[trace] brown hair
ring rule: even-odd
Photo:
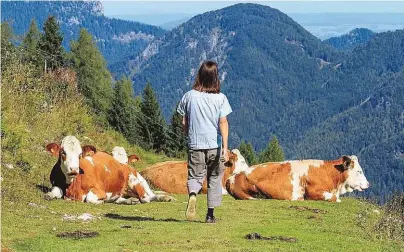
[[[220,84],[218,72],[218,66],[216,62],[212,61],[204,61],[201,66],[196,77],[193,87],[193,89],[201,92],[212,93],[220,93]]]

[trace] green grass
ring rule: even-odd
[[[48,202],[36,197],[36,203],[47,208],[34,207],[26,205],[14,206],[8,202],[3,202],[2,225],[2,246],[17,251],[358,251],[403,251],[404,243],[388,240],[382,240],[375,237],[373,227],[379,216],[374,210],[379,207],[350,198],[344,198],[341,204],[318,201],[292,202],[272,200],[244,201],[237,201],[229,196],[224,197],[223,206],[217,209],[216,214],[219,219],[218,223],[213,225],[202,223],[206,209],[206,195],[198,195],[198,222],[185,222],[184,212],[186,205],[186,195],[176,195],[177,201],[170,203],[154,203],[130,206],[107,204],[97,206],[85,203],[59,200]],[[99,232],[99,237],[77,240],[56,237],[57,233],[77,230],[94,231]],[[250,232],[257,232],[264,236],[282,236],[298,238],[296,243],[280,241],[247,240],[243,237]],[[78,215],[90,213],[101,218],[87,223],[80,221],[67,221],[62,219],[64,214]],[[318,213],[307,210],[289,208],[292,206],[302,206],[326,211]],[[129,225],[133,228],[121,228],[122,225]],[[107,214],[115,214],[113,218],[105,216]]]

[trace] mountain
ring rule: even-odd
[[[233,143],[238,143],[242,139],[252,141],[257,149],[263,148],[273,133],[278,135],[279,130],[289,127],[291,118],[295,118],[295,135],[301,133],[303,125],[297,125],[296,113],[301,113],[306,127],[314,126],[321,118],[308,118],[305,104],[321,94],[317,91],[325,82],[335,74],[334,66],[342,60],[342,54],[319,40],[283,13],[270,7],[254,4],[238,4],[230,7],[196,16],[187,22],[167,33],[160,39],[154,40],[139,56],[128,62],[128,72],[134,72],[134,86],[137,93],[142,90],[146,82],[150,82],[156,91],[166,117],[171,114],[175,105],[184,93],[190,89],[198,67],[201,61],[207,59],[214,59],[219,63],[222,88],[232,102],[233,109],[238,112],[231,116]],[[245,127],[246,122],[254,122],[249,129]],[[291,134],[289,129],[284,136]]]
[[[131,21],[127,21],[105,17],[103,13],[103,7],[100,1],[1,1],[1,21],[7,21],[11,23],[16,34],[22,35],[27,32],[32,19],[36,20],[39,27],[41,30],[48,16],[52,15],[56,16],[59,22],[64,38],[63,44],[66,49],[69,49],[69,44],[71,40],[77,40],[80,28],[85,28],[92,34],[93,34],[99,48],[109,64],[110,65],[129,55],[138,53],[144,50],[153,38],[162,36],[165,33],[163,29],[153,26]]]
[[[158,39],[153,40],[141,54],[132,57],[126,64],[127,73],[132,73],[136,94],[142,90],[146,82],[150,82],[155,90],[167,119],[182,95],[191,88],[195,74],[201,61],[207,59],[216,60],[219,64],[223,91],[228,97],[234,112],[229,116],[231,145],[236,146],[243,140],[251,142],[257,151],[262,150],[267,144],[272,135],[276,135],[284,148],[287,159],[306,158],[334,159],[345,154],[358,155],[374,186],[366,194],[384,200],[393,190],[403,188],[402,172],[404,165],[400,144],[402,127],[400,123],[403,102],[399,99],[401,92],[398,87],[402,81],[401,74],[404,64],[404,31],[377,33],[367,42],[358,45],[350,51],[338,50],[316,38],[286,15],[275,9],[255,4],[237,4],[226,8],[196,16]],[[398,94],[391,98],[382,85],[387,85]],[[383,148],[395,150],[394,154],[381,155]],[[394,104],[394,110],[389,110],[388,104]],[[385,157],[389,162],[389,166],[383,165]],[[381,111],[379,106],[387,106],[386,111]]]
[[[355,153],[359,158],[368,178],[372,183],[372,187],[366,194],[371,197],[375,196],[383,201],[394,191],[402,191],[404,187],[404,54],[404,30],[376,34],[367,44],[357,46],[352,53],[342,64],[337,78],[329,83],[334,89],[327,98],[340,102],[353,96],[355,101],[348,109],[342,110],[306,132],[304,136],[287,147],[289,154],[297,158],[305,157],[322,158],[331,158],[337,154],[344,154]],[[332,109],[331,105],[327,106]]]
[[[334,37],[324,40],[324,42],[338,49],[343,50],[351,50],[357,46],[358,45],[366,43],[375,35],[375,33],[368,29],[364,28],[356,28],[351,31],[347,34],[341,35],[343,36]]]

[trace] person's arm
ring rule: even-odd
[[[188,134],[188,125],[187,121],[188,121],[186,117],[187,116],[183,116],[182,122],[183,130],[184,134]]]
[[[222,136],[223,152],[223,157],[225,162],[227,162],[229,160],[228,153],[228,137],[229,127],[228,123],[227,118],[226,116],[222,117],[221,116],[219,123],[220,132]]]

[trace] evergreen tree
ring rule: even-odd
[[[24,59],[29,62],[38,63],[39,55],[37,49],[38,43],[41,37],[41,34],[37,26],[35,19],[32,19],[30,27],[28,32],[23,40],[22,45],[22,46],[24,50]]]
[[[50,16],[46,21],[44,25],[44,33],[41,37],[38,43],[38,48],[40,49],[43,59],[43,64],[46,65],[46,69],[49,69],[53,70],[63,65],[63,60],[64,50],[62,46],[63,37],[58,23],[56,17]]]
[[[2,67],[7,67],[13,56],[12,56],[15,52],[15,45],[14,47],[13,42],[14,36],[13,31],[9,24],[7,22],[3,22],[2,24],[1,22],[1,59]]]
[[[273,137],[268,146],[260,155],[259,159],[260,161],[260,163],[271,162],[277,162],[284,161],[285,158],[284,153],[282,148],[279,144],[278,140],[276,136],[273,136]]]
[[[137,105],[133,96],[134,90],[133,92],[132,82],[126,77],[118,81],[115,86],[114,91],[114,95],[111,109],[109,115],[109,121],[112,126],[117,130],[121,132],[130,143],[139,143],[138,134],[138,130],[136,122],[136,117],[138,114],[140,109]]]
[[[166,150],[166,124],[164,119],[162,115],[161,109],[158,102],[150,83],[147,84],[143,92],[143,99],[140,108],[141,113],[138,119],[138,124],[140,128],[140,134],[142,142],[141,145],[146,149],[153,149],[159,152]]]
[[[85,96],[87,104],[100,116],[103,122],[107,122],[107,117],[111,104],[111,100],[113,96],[113,92],[111,82],[111,76],[107,68],[105,60],[97,48],[95,43],[91,35],[85,29],[81,29],[79,38],[77,42],[72,42],[71,47],[73,64],[78,76],[78,87],[80,92]]]
[[[168,133],[167,148],[166,154],[169,156],[181,157],[185,156],[187,148],[187,141],[186,136],[183,130],[183,127],[182,122],[183,118],[175,109],[173,115],[172,113],[171,121],[171,125],[170,125]],[[177,103],[177,105],[175,108],[179,105]]]
[[[243,140],[238,148],[240,152],[246,160],[248,164],[248,165],[252,165],[257,164],[257,158],[254,150],[251,144],[250,143],[246,144]]]

